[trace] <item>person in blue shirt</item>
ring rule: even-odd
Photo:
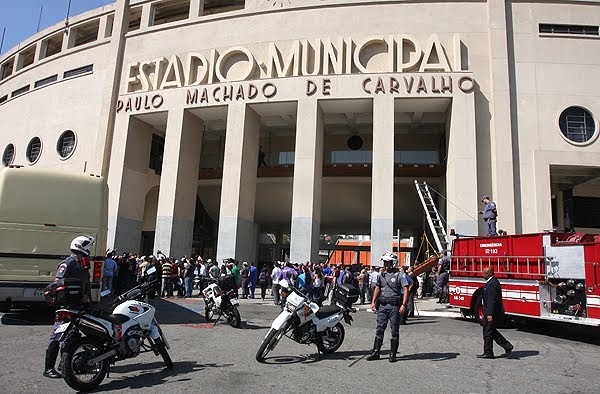
[[[254,299],[255,295],[255,291],[258,281],[258,274],[259,274],[254,262],[251,262],[250,273],[250,299]]]
[[[113,277],[117,276],[118,270],[118,266],[116,262],[113,258],[114,254],[113,252],[109,252],[105,260],[103,273],[102,284],[102,291],[106,290],[110,290],[112,293],[113,287]]]

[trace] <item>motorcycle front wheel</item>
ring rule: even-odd
[[[343,326],[341,323],[337,323],[335,326],[325,329],[321,336],[319,343],[317,345],[321,353],[327,354],[332,353],[339,349],[344,341],[345,335],[345,331]]]
[[[256,354],[256,360],[262,363],[265,359],[269,352],[273,350],[283,336],[287,330],[289,326],[289,322],[286,322],[283,327],[277,330],[272,328],[269,331],[267,335],[263,340]]]
[[[154,341],[156,349],[163,359],[164,362],[166,366],[169,370],[173,370],[173,363],[167,350],[162,338],[158,338]]]
[[[239,328],[241,324],[241,317],[238,308],[235,306],[231,306],[231,307],[228,318],[228,322],[231,326],[235,328]]]
[[[108,358],[90,365],[87,364],[88,361],[102,354],[102,349],[88,338],[81,338],[73,341],[66,346],[63,352],[62,359],[62,372],[65,382],[73,389],[79,391],[89,391],[94,389],[100,385],[107,373],[109,364]]]

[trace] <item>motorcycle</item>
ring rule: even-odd
[[[173,363],[168,352],[169,345],[155,317],[155,308],[146,302],[148,296],[154,291],[153,287],[159,282],[155,279],[143,283],[116,298],[110,305],[111,314],[100,311],[89,313],[84,310],[74,309],[60,309],[56,311],[57,319],[63,322],[55,332],[59,337],[62,351],[61,364],[63,378],[70,387],[79,391],[89,391],[99,386],[109,371],[109,364],[137,356],[142,353],[153,351],[158,357],[159,353],[168,369],[173,369]],[[153,266],[145,273],[149,277],[157,271]],[[101,294],[106,297],[108,291]]]
[[[350,285],[345,284],[337,287],[334,299],[335,304],[324,307],[320,307],[286,280],[283,280],[279,283],[282,289],[282,296],[287,297],[285,305],[281,313],[273,322],[270,329],[261,344],[256,355],[256,360],[263,363],[265,358],[276,346],[284,335],[290,333],[290,338],[299,344],[316,344],[318,351],[327,354],[332,353],[340,348],[345,337],[344,327],[341,323],[342,318],[349,326],[353,320],[351,313],[355,313],[356,309],[351,306],[358,300],[359,294],[357,289]]]
[[[205,318],[209,323],[216,315],[217,317],[216,322],[218,322],[222,316],[226,317],[228,323],[235,328],[239,328],[241,324],[241,317],[238,309],[239,303],[237,290],[227,285],[223,281],[220,287],[213,279],[203,291],[203,294],[205,302]]]

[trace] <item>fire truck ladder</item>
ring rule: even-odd
[[[442,220],[434,203],[428,185],[424,182],[419,184],[416,179],[414,183],[427,217],[428,222],[438,253],[447,248],[449,242]]]

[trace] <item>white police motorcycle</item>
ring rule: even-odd
[[[111,305],[112,313],[89,313],[84,310],[74,309],[60,309],[56,311],[57,318],[63,322],[55,332],[59,336],[62,347],[61,367],[64,380],[72,388],[79,391],[89,391],[99,386],[108,372],[109,365],[122,360],[135,357],[142,353],[151,351],[162,357],[168,369],[173,369],[173,363],[168,353],[169,345],[155,317],[155,308],[146,302],[148,295],[154,291],[157,279],[141,284],[118,297]],[[151,276],[157,270],[152,266],[145,275]],[[103,296],[111,293],[103,292]]]
[[[345,331],[341,322],[342,318],[349,325],[353,319],[351,314],[357,310],[351,306],[358,300],[359,294],[357,289],[352,286],[345,284],[338,286],[334,297],[335,304],[324,307],[320,307],[286,280],[281,280],[280,284],[283,297],[287,296],[286,303],[281,313],[273,322],[270,329],[261,344],[256,355],[256,360],[263,363],[266,357],[275,347],[283,336],[289,333],[290,338],[300,344],[316,344],[319,352],[327,354],[332,353],[340,348],[345,337]]]

